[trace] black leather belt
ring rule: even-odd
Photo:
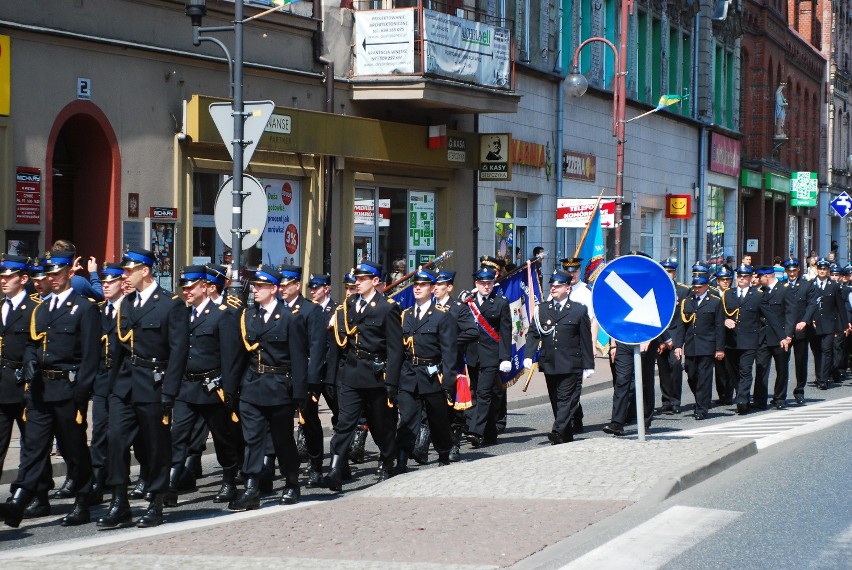
[[[386,358],[386,355],[379,353],[373,353],[359,349],[355,348],[354,352],[357,358],[364,360],[368,360],[376,362],[384,362]]]
[[[272,366],[263,364],[259,364],[253,369],[260,374],[285,374],[290,373],[291,369],[290,365],[280,366]]]
[[[53,380],[57,380],[68,379],[68,370],[41,370],[41,376],[46,379]]]
[[[433,365],[437,365],[441,363],[441,358],[426,358],[418,357],[410,355],[406,355],[406,359],[414,365],[416,366],[421,365],[427,365],[425,366]]]
[[[185,373],[185,379],[192,381],[200,381],[207,380],[219,377],[221,374],[221,369],[214,369],[209,371],[197,373]]]
[[[0,366],[7,367],[15,369],[19,369],[23,367],[23,363],[21,362],[11,360],[4,358],[0,358]]]
[[[136,355],[131,355],[131,364],[147,368],[158,369],[164,369],[168,366],[168,361],[162,360],[161,361],[144,359]]]

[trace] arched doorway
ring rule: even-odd
[[[79,255],[96,257],[100,266],[105,261],[117,261],[121,255],[120,232],[119,228],[121,197],[119,146],[114,132],[106,117],[100,109],[90,102],[76,101],[65,107],[56,118],[48,141],[47,152],[45,248],[49,248],[55,239],[67,239],[76,244]]]

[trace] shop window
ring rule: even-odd
[[[643,210],[641,216],[641,251],[655,258],[654,238],[656,221],[658,215],[658,211],[648,210]]]
[[[814,220],[810,218],[803,218],[803,230],[802,239],[803,251],[810,255],[816,255],[814,247]]]
[[[788,235],[788,257],[799,257],[797,252],[799,235],[799,218],[794,215],[789,216]]]
[[[678,262],[680,277],[682,280],[686,264],[686,256],[688,249],[688,220],[680,219],[672,219],[670,222],[670,235],[669,252],[668,257],[673,260]]]
[[[194,172],[192,186],[193,196],[192,261],[195,265],[221,261],[226,246],[217,235],[214,216],[215,204],[219,189],[224,179],[223,174],[207,172]]]
[[[527,220],[528,202],[527,198],[503,195],[496,195],[495,200],[495,256],[504,260],[507,265],[518,265],[527,258],[527,230],[528,224]]]
[[[725,203],[724,190],[716,186],[709,185],[707,190],[706,197],[706,249],[707,255],[711,263],[720,264],[725,262]]]

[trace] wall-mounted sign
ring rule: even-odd
[[[510,160],[512,164],[524,165],[541,168],[544,167],[546,154],[544,145],[525,141],[517,139],[512,139],[511,148]]]
[[[735,139],[713,132],[711,135],[709,165],[709,170],[735,177],[739,175],[740,169],[740,152],[741,144],[739,140]]]
[[[575,199],[561,198],[557,200],[557,210],[556,227],[565,228],[585,228],[594,210],[597,199]],[[614,227],[615,200],[601,200],[599,207],[601,214],[601,227],[608,228]]]
[[[92,96],[92,88],[91,79],[85,78],[77,78],[77,98],[83,100],[90,100]]]
[[[10,100],[11,94],[11,62],[10,37],[5,35],[0,35],[0,115],[9,116],[11,109]]]
[[[178,217],[178,209],[174,207],[151,207],[149,211],[149,217],[157,219],[169,219],[176,220]]]
[[[133,218],[138,218],[139,214],[140,200],[139,193],[128,193],[128,217]]]
[[[16,223],[25,224],[41,224],[41,178],[40,169],[25,167],[16,167],[16,200],[15,205]]]
[[[793,172],[791,180],[791,201],[790,205],[794,207],[816,207],[819,193],[818,182],[818,174],[815,172]]]
[[[563,151],[562,172],[563,178],[592,182],[595,182],[596,172],[596,156],[567,150]]]
[[[511,171],[510,167],[509,156],[511,141],[511,135],[507,134],[492,133],[480,135],[480,162],[479,177],[480,181],[495,180],[507,181],[511,180]]]
[[[414,73],[414,10],[410,8],[403,9],[375,10],[358,10],[354,12],[355,24],[355,76],[378,75],[410,74]]]
[[[666,197],[666,217],[673,219],[687,219],[691,217],[691,204],[692,196],[688,194],[668,194]]]
[[[466,162],[466,139],[454,136],[447,136],[447,159],[451,162],[458,162],[462,163]]]

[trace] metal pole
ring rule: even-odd
[[[646,439],[645,426],[644,401],[642,376],[641,353],[639,343],[633,346],[634,384],[636,407],[636,413],[638,436],[639,441],[643,443]]]
[[[626,77],[628,30],[628,14],[633,12],[633,0],[621,0],[620,23],[620,41],[617,74],[615,86],[617,134],[616,179],[615,191],[616,197],[614,220],[614,245],[613,252],[615,257],[620,257],[621,248],[622,209],[623,197],[624,146],[625,140],[626,90]]]
[[[231,285],[233,294],[239,295],[242,287],[239,279],[241,263],[243,228],[242,219],[243,188],[244,126],[245,121],[243,97],[243,10],[244,4],[243,0],[235,0],[235,20],[234,24],[235,38],[233,78],[232,88],[233,96],[232,114],[234,122],[233,156],[232,225],[232,269],[236,278]]]

